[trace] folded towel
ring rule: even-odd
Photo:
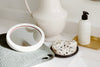
[[[45,45],[44,45],[37,50],[32,52],[18,52],[12,49],[7,45],[6,40],[6,32],[5,34],[1,34],[0,37],[0,67],[30,67],[40,63],[45,62],[52,59],[54,57],[54,53],[49,49],[51,48],[49,48]]]

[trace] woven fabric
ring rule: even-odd
[[[37,50],[33,52],[18,52],[12,49],[7,45],[6,40],[6,34],[1,34],[0,37],[0,67],[30,67],[40,63],[45,62],[50,60],[54,57],[54,53],[46,46],[44,45]]]

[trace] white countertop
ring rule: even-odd
[[[68,58],[59,58],[55,57],[55,58],[47,62],[39,64],[35,66],[31,66],[34,67],[62,67],[60,66],[65,67],[100,67],[100,50],[94,50],[82,47],[79,47],[79,51],[75,56]],[[60,38],[62,39],[62,38],[67,40],[71,40],[75,35],[75,33],[78,31],[76,29],[77,23],[70,23],[72,22],[68,23],[67,24],[66,28],[66,32],[65,30],[61,37],[57,37]],[[0,19],[0,23],[1,21],[0,26],[0,33],[2,33],[7,32],[7,31],[11,26],[20,23],[18,22],[17,22],[5,19]],[[97,31],[94,33],[98,32],[96,33],[100,33],[100,30],[99,32]],[[46,43],[47,46],[51,46],[50,45]],[[71,27],[72,28],[67,28],[67,27]],[[93,28],[97,30],[99,29]],[[75,30],[72,32],[70,31]],[[67,30],[67,29],[71,29],[69,30]]]
[[[69,15],[68,16],[68,20],[72,20],[71,21],[67,21],[67,24],[65,29],[62,35],[63,36],[61,36],[57,38],[62,38],[70,40],[71,39],[77,34],[77,22],[79,21],[81,14],[83,10],[86,10],[90,12],[90,19],[92,23],[92,35],[99,36],[100,38],[100,28],[99,30],[100,24],[100,1],[98,0],[63,0],[62,3],[62,4],[66,10],[67,10]],[[16,24],[23,23],[34,23],[34,19],[33,21],[32,19],[28,14],[24,6],[25,6],[24,4],[24,0],[0,0],[0,33],[4,33],[7,32],[10,27]],[[100,50],[94,50],[82,47],[79,47],[79,52],[75,56],[68,58],[56,58],[56,57],[53,59],[47,62],[34,66],[32,67],[100,67]],[[38,0],[33,0],[34,5],[38,5],[37,4]],[[32,6],[35,8],[32,10],[36,9],[35,6]],[[48,45],[50,44],[45,44]],[[37,3],[34,3],[35,2]]]

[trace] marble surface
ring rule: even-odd
[[[90,17],[89,15],[92,25],[92,35],[100,37],[100,18],[99,20],[100,16],[100,0],[61,0],[63,6],[68,12],[68,21],[66,22],[66,26],[64,32],[59,36],[54,38],[62,39],[71,40],[76,34],[77,36],[77,24],[80,19],[81,15],[83,10],[87,10],[90,14]],[[16,24],[23,23],[35,23],[35,22],[28,13],[25,7],[24,0],[0,0],[0,33],[4,33],[7,32],[10,27]],[[100,50],[94,50],[82,47],[79,47],[79,51],[78,54],[72,57],[68,58],[56,58],[56,56],[53,60],[34,66],[35,67],[100,67]],[[39,0],[29,0],[33,11],[38,7],[38,4]],[[50,46],[50,43],[46,43],[47,46]],[[32,1],[34,2],[31,2]]]

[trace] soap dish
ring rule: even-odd
[[[83,45],[79,44],[78,40],[78,36],[76,36],[72,39],[76,41],[77,41],[78,45],[89,48],[97,50],[100,50],[100,37],[91,36],[91,43],[87,45]]]
[[[51,46],[51,50],[54,52],[56,57],[61,57],[62,58],[74,56],[78,51],[79,49],[77,45],[77,42],[74,40],[70,41],[62,40],[56,40],[58,41],[54,41]]]
[[[78,45],[76,51],[72,54],[63,56],[63,55],[56,54],[55,52],[54,52],[56,57],[62,58],[66,58],[71,57],[77,54],[79,50],[79,49]],[[54,50],[53,49],[52,47],[50,48],[53,52]]]

